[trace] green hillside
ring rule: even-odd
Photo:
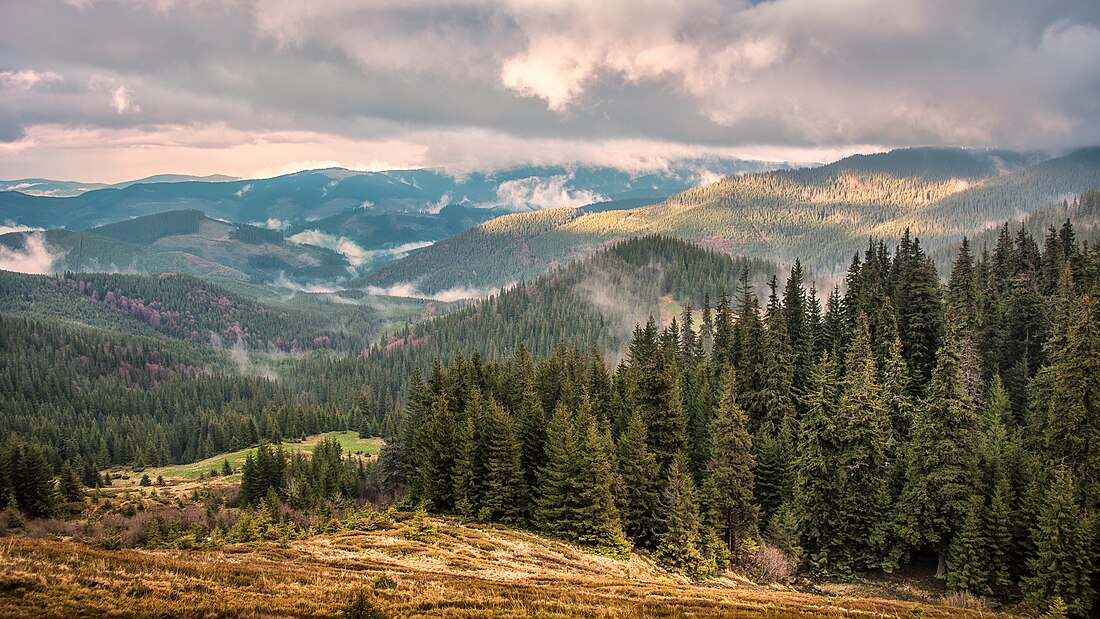
[[[289,353],[316,350],[360,351],[372,344],[383,333],[410,320],[417,320],[444,311],[445,304],[404,299],[340,297],[336,302],[333,294],[301,294],[279,299],[267,289],[238,286],[237,292],[185,274],[135,275],[70,272],[60,276],[27,275],[0,271],[0,312],[96,328],[116,333],[162,338],[227,348],[237,345],[248,351]]]
[[[787,265],[799,256],[810,272],[829,279],[844,272],[853,253],[865,246],[868,237],[895,238],[909,227],[931,249],[953,245],[959,238],[1100,185],[1100,149],[1087,149],[1031,165],[1025,156],[953,149],[910,149],[877,155],[852,157],[823,167],[731,176],[713,184],[688,190],[652,206],[610,212],[545,214],[535,220],[500,218],[468,232],[465,236],[405,258],[367,278],[380,287],[411,284],[426,292],[459,287],[497,286],[588,253],[610,241],[645,234],[664,234],[692,240],[730,254],[758,257]]]
[[[557,268],[530,282],[519,284],[442,317],[417,323],[387,337],[364,356],[341,359],[313,355],[283,369],[292,386],[318,399],[347,409],[355,390],[365,384],[397,398],[416,366],[428,369],[436,358],[446,360],[477,353],[487,359],[509,357],[521,343],[535,355],[546,356],[563,344],[596,350],[614,357],[622,356],[636,324],[669,312],[672,301],[701,308],[707,294],[725,290],[733,293],[745,269],[760,289],[764,288],[763,276],[777,271],[775,265],[756,259],[733,258],[726,254],[667,237],[650,236],[618,242],[584,260]]]

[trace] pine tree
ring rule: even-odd
[[[515,429],[520,448],[524,486],[528,492],[528,500],[524,510],[527,517],[532,515],[539,486],[539,470],[545,462],[546,416],[533,377],[526,381],[519,407],[516,413]]]
[[[58,492],[63,500],[70,502],[78,501],[82,498],[83,494],[81,483],[74,469],[67,462],[62,465],[58,483]]]
[[[707,578],[718,569],[708,554],[694,495],[694,484],[691,475],[687,473],[684,458],[678,455],[669,466],[668,480],[661,497],[661,532],[655,555],[658,563],[667,569],[685,574],[695,578]]]
[[[952,541],[946,557],[946,584],[949,589],[969,592],[980,595],[987,593],[989,577],[986,559],[990,541],[984,537],[983,505],[980,498],[976,496],[972,501],[959,532]]]
[[[909,468],[907,482],[900,503],[903,508],[900,514],[899,533],[904,541],[912,547],[932,547],[940,554],[936,575],[941,579],[945,576],[945,554],[955,534],[962,525],[969,510],[975,487],[974,472],[977,468],[980,440],[980,422],[966,387],[963,361],[957,328],[951,323],[937,357],[936,365],[928,390],[928,397],[914,422],[907,461]]]
[[[448,511],[454,506],[454,487],[456,423],[446,395],[438,395],[430,410],[430,416],[427,424],[424,447],[423,468],[419,476],[426,481],[425,498],[435,510]]]
[[[1054,460],[1064,462],[1069,468],[1089,507],[1100,506],[1100,332],[1092,313],[1092,303],[1087,295],[1076,302],[1068,319],[1068,332],[1064,337],[1065,345],[1052,352],[1052,364],[1042,372],[1049,375],[1050,397],[1042,408],[1045,439],[1047,451]]]
[[[919,240],[911,238],[907,229],[895,257],[892,275],[896,284],[893,297],[897,319],[897,328],[903,347],[903,354],[913,376],[913,385],[918,388],[928,383],[935,363],[943,328],[939,281],[934,267],[921,248]]]
[[[539,476],[539,494],[534,515],[534,524],[538,530],[565,539],[572,539],[578,527],[575,518],[573,506],[579,490],[576,482],[578,439],[572,412],[563,404],[558,404],[550,418],[547,428],[547,436],[545,449],[546,459]]]
[[[1090,580],[1094,567],[1092,555],[1092,535],[1090,516],[1082,510],[1076,499],[1072,474],[1067,467],[1059,466],[1052,473],[1035,529],[1036,555],[1028,562],[1031,575],[1024,580],[1025,591],[1029,599],[1037,605],[1046,606],[1052,603],[1057,596],[1063,599],[1071,616],[1085,617],[1092,606],[1094,593]]]
[[[885,554],[888,526],[887,515],[892,513],[889,494],[890,419],[882,403],[882,396],[876,378],[876,369],[866,317],[861,315],[857,320],[854,336],[849,346],[836,427],[836,459],[840,474],[838,493],[834,498],[843,527],[833,532],[838,548],[830,559],[831,568],[844,572],[881,566]]]
[[[574,513],[577,528],[571,538],[612,556],[623,557],[629,556],[631,545],[624,534],[619,513],[611,490],[616,484],[613,445],[609,431],[601,428],[591,409],[586,393],[582,398],[577,420],[582,435],[579,443],[576,506]]]
[[[481,433],[485,438],[486,477],[479,518],[483,520],[515,523],[523,518],[526,505],[526,490],[521,463],[521,448],[516,438],[511,417],[495,400],[491,399],[486,406],[485,422]]]
[[[654,515],[659,495],[659,469],[655,458],[648,446],[645,426],[638,409],[634,408],[630,411],[625,430],[619,438],[617,446],[617,459],[623,491],[619,498],[619,506],[625,531],[638,545],[651,545],[655,535]]]
[[[712,422],[710,432],[714,442],[713,455],[707,470],[704,489],[707,519],[731,552],[735,551],[742,541],[755,536],[758,530],[759,511],[754,502],[753,490],[754,486],[753,469],[755,463],[752,453],[752,441],[747,429],[747,418],[736,402],[734,370],[729,367],[717,414]]]
[[[837,366],[828,353],[824,353],[812,370],[806,398],[807,412],[801,423],[799,444],[800,449],[796,463],[798,485],[796,511],[799,517],[801,536],[811,569],[820,572],[827,571],[832,555],[836,554],[834,535],[841,525],[833,497],[840,493],[839,467],[835,455],[838,451],[837,420],[839,416],[839,381]]]

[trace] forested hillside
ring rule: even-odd
[[[392,324],[432,314],[438,304],[379,299],[375,304],[358,305],[353,298],[340,303],[312,301],[261,302],[192,276],[179,274],[139,275],[68,273],[58,276],[37,276],[0,272],[0,312],[59,322],[93,326],[107,331],[166,338],[225,348],[238,347],[245,351],[290,353],[319,349],[362,351]]]
[[[1100,252],[1078,243],[1068,223],[1041,247],[1027,231],[1003,237],[991,252],[978,258],[963,243],[944,288],[919,241],[906,234],[892,253],[877,241],[851,264],[844,293],[833,289],[823,310],[795,270],[781,289],[774,279],[769,297],[760,302],[745,277],[732,298],[718,291],[718,304],[697,320],[690,311],[664,328],[651,320],[634,330],[626,360],[612,371],[602,356],[562,344],[549,357],[532,357],[525,348],[500,361],[461,358],[414,375],[405,412],[384,466],[401,473],[410,501],[475,520],[524,526],[616,556],[640,546],[668,568],[702,579],[769,546],[812,575],[844,575],[893,568],[932,554],[949,589],[1006,601],[1023,597],[1042,608],[1057,606],[1074,616],[1085,616],[1094,603],[1100,500],[1100,326],[1095,299],[1100,285]]]
[[[411,379],[414,367],[428,368],[434,360],[477,355],[488,360],[512,354],[521,344],[536,356],[547,355],[562,343],[616,357],[623,353],[635,324],[681,303],[701,307],[707,304],[711,290],[733,289],[746,268],[755,282],[775,267],[763,261],[738,259],[677,240],[661,237],[646,237],[620,242],[586,260],[560,268],[529,283],[520,283],[481,301],[437,319],[414,324],[385,338],[361,358],[333,359],[329,357],[311,357],[287,369],[289,379],[296,388],[314,394],[319,401],[331,402],[346,410],[357,387],[364,385],[395,400]]]
[[[497,286],[535,278],[560,262],[563,256],[562,247],[543,242],[545,235],[566,224],[591,213],[604,213],[643,207],[657,201],[643,198],[604,202],[577,208],[558,208],[501,216],[448,238],[358,280],[357,284],[387,288],[414,281],[416,293],[431,295],[459,286],[461,282],[486,282]]]
[[[843,273],[850,255],[870,238],[897,238],[907,229],[921,236],[929,250],[950,246],[970,235],[1100,185],[1100,149],[1086,149],[1033,165],[1025,156],[946,149],[909,149],[874,155],[851,157],[823,167],[730,176],[719,182],[685,191],[653,206],[573,217],[544,231],[517,230],[509,235],[505,220],[491,234],[486,223],[479,242],[438,247],[407,258],[376,274],[371,281],[380,286],[407,284],[433,290],[461,287],[497,286],[509,281],[511,270],[496,267],[501,248],[530,257],[524,272],[584,256],[610,241],[631,236],[658,233],[695,241],[736,255],[756,257],[787,265],[800,258],[807,270],[826,282]]]
[[[31,316],[46,301],[42,289],[140,324],[152,336],[129,336],[5,315],[0,324],[0,429],[15,436],[3,448],[9,472],[0,488],[31,516],[54,513],[62,487],[71,497],[100,482],[99,467],[187,462],[257,443],[346,428],[387,439],[378,462],[368,467],[330,441],[319,444],[312,459],[263,446],[244,463],[237,527],[208,523],[201,533],[249,542],[263,537],[260,518],[272,539],[312,536],[313,522],[352,500],[389,500],[469,521],[525,528],[617,558],[639,549],[665,569],[702,581],[732,568],[828,579],[927,566],[950,590],[999,604],[1026,604],[1084,617],[1094,605],[1100,544],[1100,409],[1100,336],[1095,299],[1100,286],[1100,253],[1066,221],[1041,241],[1025,228],[1004,227],[990,250],[977,253],[964,241],[944,284],[922,242],[908,231],[895,243],[873,240],[850,263],[842,290],[814,291],[798,261],[782,281],[775,266],[660,236],[634,238],[439,318],[410,325],[370,346],[364,355],[340,358],[321,351],[280,364],[278,381],[226,372],[226,359],[196,345],[200,333],[229,328],[256,347],[306,323],[183,276],[146,277],[74,274],[58,278],[11,276],[9,302]],[[203,546],[168,515],[144,539]],[[382,520],[352,509],[327,532]],[[422,519],[408,528],[413,540],[434,535]],[[1086,192],[1073,212],[1089,213],[1096,196]]]

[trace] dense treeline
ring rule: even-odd
[[[100,236],[120,241],[141,245],[151,244],[164,237],[198,233],[201,223],[207,219],[204,213],[198,210],[179,210],[126,220],[90,229],[88,232]]]
[[[262,439],[296,438],[345,426],[346,417],[291,394],[287,387],[268,379],[237,376],[225,371],[207,371],[187,349],[164,349],[162,342],[68,327],[54,327],[33,320],[0,316],[0,435],[14,435],[41,443],[52,471],[60,470],[63,463],[70,464],[90,487],[98,482],[98,469],[117,464],[154,465],[189,462],[255,444]]]
[[[315,355],[287,368],[286,376],[296,390],[347,411],[355,394],[365,385],[374,400],[392,402],[399,399],[408,386],[415,366],[428,367],[434,358],[450,359],[458,354],[471,355],[476,351],[488,358],[508,357],[522,342],[536,357],[550,354],[563,340],[569,345],[618,355],[629,341],[632,325],[660,312],[660,298],[667,296],[701,306],[708,287],[734,286],[745,267],[753,278],[774,271],[774,265],[761,260],[737,258],[667,237],[651,236],[622,241],[583,261],[570,264],[528,283],[522,283],[437,319],[417,323],[383,339],[364,356],[340,359]],[[380,424],[390,407],[375,410]]]
[[[634,330],[625,360],[611,371],[599,351],[560,345],[537,362],[523,346],[506,361],[486,361],[477,353],[415,372],[404,414],[382,466],[401,472],[409,501],[473,519],[522,525],[616,555],[640,545],[670,568],[702,578],[768,545],[812,573],[841,575],[896,567],[920,557],[938,557],[937,573],[953,589],[1007,600],[1022,595],[1042,607],[1063,603],[1078,617],[1092,608],[1100,551],[1100,338],[1094,296],[1100,283],[1100,251],[1078,243],[1069,223],[1049,233],[1042,247],[1023,229],[1013,237],[1006,226],[995,246],[975,257],[965,241],[944,287],[919,241],[905,234],[894,252],[878,241],[852,259],[844,293],[834,288],[822,308],[797,263],[782,289],[773,277],[769,298],[758,300],[746,273],[732,298],[719,291],[715,305],[686,311],[664,329],[651,320]]]
[[[259,227],[247,224],[237,224],[234,229],[230,234],[230,238],[236,239],[249,244],[269,244],[280,245],[284,244],[284,238],[282,233],[277,230],[273,230]]]
[[[142,335],[160,335],[201,345],[240,346],[247,350],[293,352],[321,349],[362,350],[374,339],[371,334],[377,332],[388,318],[368,308],[344,309],[343,321],[352,323],[357,329],[334,325],[332,316],[317,310],[261,303],[195,277],[176,273],[156,275],[134,275],[68,272],[57,276],[37,276],[0,272],[0,311],[71,321],[75,320],[100,327]]]

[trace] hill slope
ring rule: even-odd
[[[212,219],[197,210],[182,210],[144,216],[82,231],[57,230],[16,232],[0,236],[0,244],[14,251],[25,248],[29,237],[42,238],[53,260],[52,270],[147,272],[181,272],[227,280],[269,282],[283,277],[301,281],[328,280],[349,276],[350,263],[346,257],[330,249],[308,244],[287,243],[280,232],[241,224],[234,224]]]
[[[626,562],[586,554],[568,545],[518,531],[432,520],[427,524],[439,533],[431,540],[417,541],[404,537],[412,525],[406,519],[380,529],[318,536],[280,548],[273,542],[234,545],[210,552],[103,550],[74,542],[13,538],[1,550],[0,575],[10,594],[0,597],[0,613],[10,617],[34,617],[77,614],[121,616],[257,616],[272,617],[337,616],[359,591],[366,592],[370,603],[389,617],[731,617],[800,617],[909,616],[915,600],[899,601],[873,597],[812,595],[785,588],[763,587],[728,578],[697,585],[667,575],[639,555]],[[951,608],[918,598],[919,615],[942,619],[979,616],[976,612]]]
[[[533,232],[519,225],[517,231],[507,231],[509,220],[486,223],[476,235],[482,244],[473,243],[474,236],[402,260],[370,277],[371,283],[381,287],[407,285],[426,290],[499,285],[509,281],[512,265],[499,263],[500,255],[522,249],[538,261],[529,272],[585,255],[608,242],[632,236],[657,233],[693,240],[726,252],[787,263],[800,256],[809,269],[826,279],[845,270],[852,253],[864,247],[868,236],[895,238],[908,226],[931,248],[953,244],[964,234],[970,234],[1100,184],[1100,149],[1087,149],[1031,165],[1027,156],[946,149],[908,149],[879,155],[851,157],[824,167],[731,176],[713,184],[685,191],[655,205],[627,210],[584,214]]]

